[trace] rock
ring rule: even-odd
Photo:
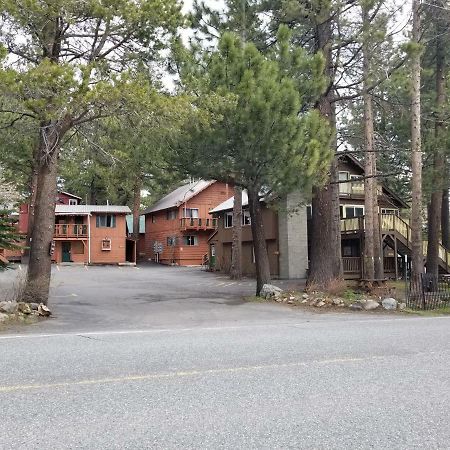
[[[349,305],[349,309],[356,310],[364,310],[364,304],[361,302],[356,302]]]
[[[339,305],[343,303],[343,301],[342,300],[338,298],[334,298],[332,301],[333,304],[335,305]]]
[[[306,299],[304,299],[300,302],[303,304],[307,303],[309,301]]]
[[[316,304],[316,300],[312,300],[309,304],[309,306],[315,306]]]
[[[38,312],[40,316],[44,316],[47,317],[51,315],[52,314],[49,308],[45,305],[41,303],[38,307]]]
[[[4,301],[0,302],[0,312],[8,314],[13,314],[17,311],[18,307],[18,306],[17,302],[13,301]]]
[[[29,303],[30,307],[33,311],[38,311],[39,304],[37,303]]]
[[[8,315],[4,313],[0,313],[0,323],[7,321],[9,319],[9,315]]]
[[[290,304],[294,304],[294,301],[292,300],[288,300],[287,303]]]
[[[374,310],[378,308],[380,306],[379,303],[373,300],[369,299],[364,304],[363,308],[368,311],[370,310]]]
[[[327,304],[322,300],[323,301],[319,301],[318,304],[317,302],[315,306],[318,307],[322,307]]]
[[[406,305],[407,307],[406,303],[402,302],[401,301],[398,305],[398,309],[401,310],[402,310],[406,309]]]
[[[267,299],[273,297],[281,297],[282,291],[283,290],[278,287],[270,284],[264,284],[261,290],[260,295],[262,297]]]
[[[384,309],[389,310],[395,310],[397,307],[397,301],[393,298],[386,298],[382,301],[382,305]]]
[[[337,305],[339,307],[345,307],[345,303],[343,302]]]
[[[294,296],[290,296],[289,299],[290,300],[295,300],[295,297]]]
[[[29,304],[24,302],[19,302],[18,304],[18,308],[19,312],[23,313],[24,314],[31,314],[31,310],[32,311]]]
[[[309,299],[309,295],[307,293],[303,293],[302,296],[302,298],[306,300]]]

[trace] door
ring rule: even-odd
[[[64,241],[63,243],[62,241],[62,262],[71,262],[71,243],[69,242]]]

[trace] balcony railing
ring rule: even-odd
[[[180,226],[181,230],[213,230],[217,228],[218,223],[216,218],[181,218],[180,221]]]
[[[83,224],[56,224],[55,229],[54,238],[83,238],[88,236],[87,225]]]

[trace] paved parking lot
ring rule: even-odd
[[[214,326],[222,324],[247,323],[264,320],[270,321],[283,319],[298,318],[298,312],[277,305],[263,304],[243,301],[244,296],[253,295],[255,288],[255,281],[251,279],[232,281],[226,275],[206,272],[196,267],[171,267],[160,265],[149,264],[135,267],[101,266],[53,266],[51,292],[49,304],[54,314],[52,319],[25,327],[20,327],[20,332],[60,332],[106,330],[120,330],[173,327]],[[6,287],[15,276],[24,276],[26,267],[0,274],[0,286]],[[295,287],[302,283],[292,281],[280,281],[276,284],[286,287]]]

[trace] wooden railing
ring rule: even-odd
[[[218,223],[216,218],[181,218],[180,221],[180,228],[183,230],[212,230],[217,228]]]
[[[87,225],[83,224],[56,224],[55,227],[54,238],[80,238],[87,237],[88,235]]]
[[[343,262],[343,269],[344,273],[349,273],[360,274],[362,269],[361,261],[361,257],[344,257],[342,258]]]
[[[407,246],[410,247],[411,243],[411,229],[409,224],[400,217],[393,214],[380,214],[380,227],[383,232],[396,232],[401,235],[406,242]],[[363,231],[365,227],[364,217],[356,217],[358,218],[341,219],[341,232],[347,233]],[[439,257],[446,267],[448,273],[450,270],[450,252],[439,242]],[[425,256],[427,252],[428,243],[427,241],[423,241],[423,252]]]

